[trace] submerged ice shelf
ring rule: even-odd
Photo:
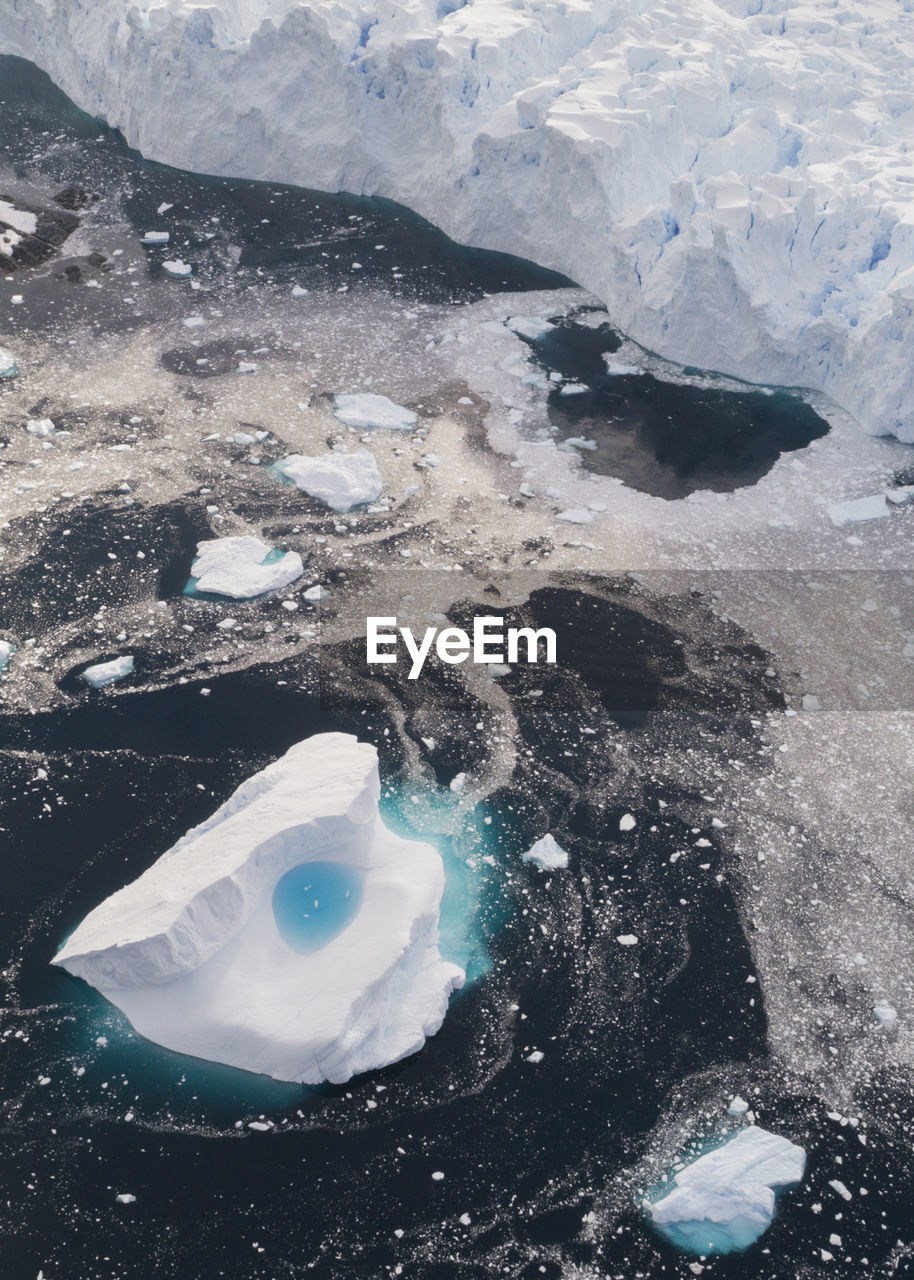
[[[376,749],[344,733],[326,733],[308,738],[240,787],[212,817],[189,832],[136,880],[111,896],[84,919],[53,961],[91,984],[122,1010],[140,1034],[170,1049],[281,1079],[306,1083],[343,1082],[357,1073],[386,1066],[416,1051],[442,1024],[451,991],[463,984],[464,971],[440,958],[437,923],[445,879],[441,858],[431,845],[402,838],[386,827],[377,812],[379,785]]]
[[[0,48],[36,61],[81,107],[117,126],[144,155],[182,168],[388,196],[425,215],[461,242],[515,253],[561,271],[610,302],[614,322],[644,346],[669,358],[759,382],[808,386],[828,392],[872,432],[914,441],[914,373],[908,356],[914,331],[914,223],[910,213],[909,71],[914,45],[914,17],[901,6],[877,6],[879,20],[850,0],[809,10],[772,1],[629,6],[620,0],[455,4],[423,0],[373,7],[369,19],[352,0],[255,0],[206,6],[167,0],[150,9],[109,0],[76,9],[65,0],[22,0],[4,15]]]

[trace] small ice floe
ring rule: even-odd
[[[256,362],[246,361],[240,361],[235,370],[236,373],[242,375],[248,375],[256,372],[258,368],[258,364]]]
[[[134,671],[134,659],[132,655],[124,655],[110,661],[91,665],[80,673],[82,679],[93,688],[99,689],[122,679]]]
[[[117,1203],[126,1204],[131,1204],[136,1202],[136,1196],[129,1193],[118,1193],[115,1198]]]
[[[575,396],[587,393],[590,389],[587,385],[579,382],[566,382],[560,389],[559,394],[564,397],[568,397]],[[597,447],[589,442],[582,447]]]
[[[179,259],[167,260],[162,263],[163,271],[169,276],[176,279],[186,279],[192,277],[192,269],[191,265]]]
[[[460,772],[449,782],[449,787],[450,791],[458,795],[463,792],[465,785],[467,776],[465,772]]]
[[[256,1120],[248,1122],[248,1128],[257,1132],[267,1132],[271,1130],[275,1127],[272,1122],[266,1121],[258,1121]]]
[[[630,813],[626,813],[619,819],[619,830],[622,832],[627,832],[633,830],[636,826],[636,818]]]
[[[914,501],[914,485],[905,485],[887,489],[885,492],[885,496],[889,503],[898,506],[904,505],[910,502]]]
[[[28,433],[39,438],[47,438],[54,435],[56,431],[54,422],[48,418],[42,419],[29,419],[26,424],[26,429]]]
[[[522,863],[532,863],[543,871],[565,869],[569,866],[569,854],[558,845],[551,833],[547,833],[522,855]]]
[[[316,603],[326,598],[330,595],[329,591],[320,585],[314,585],[303,592],[303,599],[309,602]]]
[[[888,1001],[880,1000],[874,1005],[873,1010],[874,1015],[882,1026],[887,1029],[893,1028],[897,1025],[898,1015],[897,1011]]]
[[[673,1190],[645,1208],[655,1229],[673,1245],[690,1253],[708,1256],[745,1250],[765,1232],[773,1220],[777,1191],[800,1183],[805,1169],[805,1151],[785,1138],[752,1125],[678,1171],[672,1178]]]
[[[151,231],[146,231],[141,239],[141,243],[145,245],[162,245],[168,243],[170,236],[170,232],[153,230]]]
[[[303,575],[304,570],[301,558],[296,552],[278,552],[268,544],[250,534],[202,541],[197,544],[196,555],[190,570],[193,590],[199,594],[216,595],[234,599],[248,599],[289,586]]]
[[[535,1065],[540,1063],[544,1058],[544,1052],[540,1050],[534,1050],[526,1057],[526,1061]]]
[[[4,670],[8,664],[15,650],[13,644],[7,641],[0,640],[0,673]]]
[[[205,327],[206,321],[202,316],[197,315],[193,315],[183,319],[182,323],[184,327],[191,329]]]
[[[616,942],[620,945],[627,947],[629,947],[637,945],[639,941],[638,936],[633,934],[624,934],[616,937]]]
[[[361,430],[372,430],[376,429],[410,431],[417,422],[417,413],[395,403],[386,396],[370,393],[352,393],[334,395],[334,413],[339,420],[352,429]]]
[[[530,341],[535,341],[553,330],[555,326],[546,320],[535,318],[518,316],[508,318],[505,322],[505,326],[519,336]]]
[[[727,1109],[728,1113],[733,1116],[744,1115],[749,1109],[749,1104],[739,1095],[735,1095],[730,1102]]]
[[[821,710],[821,704],[817,696],[813,694],[804,694],[801,701],[802,709],[807,712],[817,712]]]
[[[12,353],[4,348],[0,347],[0,379],[9,379],[14,377],[18,372],[18,367],[16,359]]]
[[[886,501],[885,495],[881,493],[873,496],[829,504],[826,509],[830,520],[837,527],[844,527],[850,524],[881,518],[889,514],[890,508]]]
[[[305,296],[309,293],[309,289],[296,284],[291,291],[293,297],[301,297]]]
[[[162,202],[158,207],[156,212],[158,216],[161,216],[172,208],[173,208],[173,203],[167,202]]]
[[[556,515],[556,519],[561,521],[575,524],[586,525],[591,524],[593,519],[592,514],[588,508],[572,508],[561,511]]]
[[[357,506],[376,502],[381,495],[383,480],[374,456],[365,449],[351,453],[331,452],[320,457],[297,454],[290,455],[276,463],[276,469],[300,490],[321,501],[337,512],[346,512]]]
[[[636,365],[621,361],[616,361],[604,356],[604,360],[607,374],[611,376],[640,376],[644,374],[645,370]]]

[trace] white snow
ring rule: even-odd
[[[340,1083],[360,1072],[384,1067],[416,1051],[442,1024],[451,991],[463,983],[464,973],[439,955],[437,928],[445,877],[441,857],[431,845],[401,838],[383,824],[377,810],[380,787],[375,748],[345,733],[326,733],[308,738],[244,783],[212,817],[188,833],[134,881],[108,898],[84,919],[53,961],[96,987],[126,1014],[138,1033],[176,1051],[292,1081]],[[331,861],[362,876],[362,897],[354,918],[318,951],[293,951],[280,934],[272,908],[272,891],[285,873],[304,864]]]
[[[345,512],[356,506],[375,502],[381,495],[383,483],[381,474],[374,457],[368,450],[363,449],[352,453],[334,451],[319,457],[299,454],[289,455],[276,464],[278,470],[290,480],[302,491],[322,501],[336,511]]]
[[[751,1125],[720,1146],[687,1165],[673,1176],[674,1190],[647,1208],[655,1228],[678,1246],[702,1255],[747,1248],[771,1225],[775,1207],[775,1190],[799,1184],[805,1169],[805,1151],[787,1139]]]
[[[129,143],[151,158],[188,169],[388,196],[416,209],[458,240],[521,255],[562,271],[609,302],[615,323],[645,348],[681,362],[771,384],[811,386],[828,392],[872,432],[914,440],[914,229],[910,196],[914,167],[907,110],[914,46],[914,13],[908,5],[835,0],[827,5],[785,7],[780,0],[675,0],[632,5],[623,0],[487,0],[471,4],[418,0],[364,7],[350,0],[225,0],[209,5],[167,0],[143,10],[107,0],[75,8],[69,0],[20,0],[3,19],[2,49],[35,60],[79,105],[122,129]]]
[[[522,855],[522,863],[533,863],[542,871],[564,869],[569,866],[569,854],[558,845],[551,833],[547,833]]]
[[[296,552],[287,552],[280,558],[268,563],[267,559],[274,551],[270,545],[251,535],[241,535],[198,542],[190,572],[198,592],[223,596],[233,599],[248,599],[288,586],[302,576],[304,570],[301,558]]]
[[[165,273],[170,276],[177,279],[184,279],[189,278],[192,274],[192,267],[187,263],[179,259],[167,260],[162,263],[162,267]]]
[[[409,431],[416,425],[417,413],[397,404],[385,396],[371,393],[350,394],[339,394],[334,397],[334,413],[339,420],[352,429],[361,430],[383,429]]]
[[[880,1000],[874,1005],[873,1012],[880,1024],[886,1029],[890,1029],[896,1026],[898,1019],[898,1014],[896,1009],[888,1001]]]
[[[880,494],[857,499],[828,504],[827,513],[834,526],[841,527],[854,523],[863,522],[884,517],[891,513],[884,494]]]
[[[31,212],[18,209],[8,201],[0,199],[0,221],[23,235],[27,234],[34,235],[37,229],[37,215]]]
[[[134,659],[132,655],[124,655],[110,661],[89,666],[81,674],[81,678],[93,688],[101,688],[124,678],[134,670]]]

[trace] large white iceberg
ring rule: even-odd
[[[302,576],[304,571],[302,559],[296,552],[289,552],[277,557],[270,545],[251,535],[236,536],[202,541],[197,544],[196,555],[190,570],[195,590],[201,593],[218,595],[236,599],[247,599],[288,586]]]
[[[133,655],[123,655],[112,660],[92,665],[84,669],[80,677],[92,687],[98,689],[103,688],[124,678],[133,672],[135,665]]]
[[[375,502],[381,496],[383,480],[374,456],[365,449],[350,453],[334,451],[322,456],[295,454],[287,456],[276,464],[278,470],[302,491],[320,500],[337,512],[346,512],[356,506]]]
[[[775,1208],[775,1191],[799,1184],[805,1169],[805,1151],[785,1138],[753,1125],[745,1128],[716,1149],[710,1151],[675,1174],[673,1191],[646,1207],[655,1228],[674,1245],[689,1252],[706,1255],[744,1250],[757,1240],[771,1224]]]
[[[125,1013],[139,1034],[174,1050],[290,1081],[341,1083],[357,1073],[383,1067],[417,1051],[442,1024],[451,991],[463,984],[464,971],[442,959],[438,947],[439,907],[444,887],[444,866],[434,847],[393,834],[378,817],[379,780],[375,748],[341,732],[309,737],[241,786],[210,819],[190,831],[144,873],[89,913],[53,961],[97,988]]]
[[[909,111],[914,15],[906,3],[875,11],[852,0],[802,6],[775,0],[563,0],[406,0],[365,5],[352,0],[159,0],[153,7],[116,0],[19,0],[4,7],[0,48],[36,61],[81,107],[120,128],[130,144],[154,159],[184,168],[390,197],[418,210],[461,242],[519,254],[566,273],[608,301],[614,321],[641,344],[669,358],[772,384],[798,384],[827,390],[871,431],[914,440],[914,231]]]

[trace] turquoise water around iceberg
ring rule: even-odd
[[[309,862],[295,867],[284,875],[275,886],[272,899],[274,917],[281,937],[292,950],[303,954],[320,950],[345,929],[356,916],[362,899],[362,873],[358,870],[335,862]]]

